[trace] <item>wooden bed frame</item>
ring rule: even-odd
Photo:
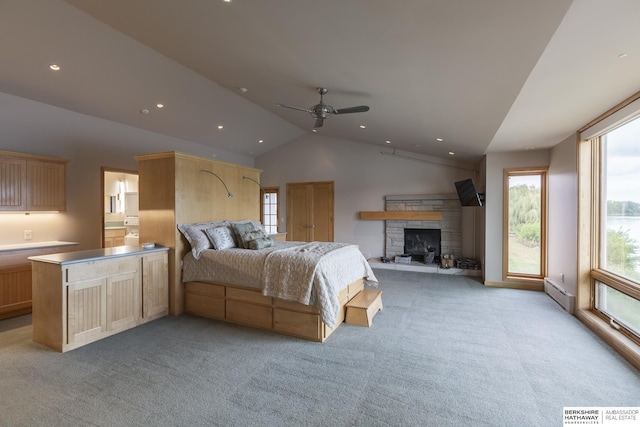
[[[191,247],[177,228],[177,224],[184,224],[228,220],[260,220],[260,187],[244,177],[260,183],[260,170],[245,166],[227,163],[178,152],[165,152],[137,156],[139,180],[139,201],[140,241],[169,247],[169,312],[172,316],[186,312],[316,341],[323,342],[333,331],[320,321],[318,308],[262,296],[259,290],[229,284],[197,282],[182,283],[182,260]],[[363,289],[363,280],[358,280],[345,288],[340,294],[341,306],[338,325],[345,319],[344,305]],[[210,175],[201,173],[203,169],[217,174],[226,186]],[[233,191],[233,197],[229,198],[225,186]]]
[[[186,282],[185,287],[185,309],[187,313],[244,325],[318,342],[324,342],[333,330],[321,321],[318,307],[304,305],[299,303],[263,296],[260,290],[227,284],[204,282]],[[345,305],[364,289],[364,279],[359,279],[345,287],[339,294],[340,308],[336,329],[341,325],[345,318]]]

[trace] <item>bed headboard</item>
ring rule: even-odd
[[[243,176],[260,181],[260,170],[244,166],[217,161],[179,152],[164,152],[134,157],[138,162],[139,186],[139,222],[140,242],[151,242],[171,248],[169,254],[169,312],[174,315],[181,314],[184,310],[184,291],[181,281],[181,260],[189,249],[189,245],[177,228],[177,224],[204,222],[222,220],[240,220],[245,219],[260,220],[260,187]],[[233,197],[228,197],[228,191],[232,193]]]

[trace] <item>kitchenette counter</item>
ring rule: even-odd
[[[4,244],[0,245],[0,252],[11,251],[40,249],[58,247],[71,246],[78,245],[78,242],[58,241],[45,241],[43,242],[33,242],[13,244]]]
[[[134,246],[119,246],[115,247],[62,253],[39,256],[34,256],[27,258],[32,261],[42,262],[60,265],[74,264],[120,257],[124,257],[132,255],[137,255],[155,252],[168,251],[168,247],[157,246],[153,248],[146,249],[139,245]]]

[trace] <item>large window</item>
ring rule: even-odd
[[[505,279],[542,280],[546,273],[546,184],[547,172],[546,168],[529,168],[525,169],[504,169],[504,252],[503,266]]]
[[[599,240],[596,257],[597,265],[594,277],[595,308],[612,321],[612,326],[622,328],[635,335],[640,337],[640,263],[640,191],[638,187],[640,180],[640,118],[637,118],[602,135],[594,141],[599,150],[600,167],[598,195],[600,214],[596,224]]]

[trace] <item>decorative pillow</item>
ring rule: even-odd
[[[249,241],[249,245],[248,249],[252,249],[254,250],[266,248],[271,247],[275,245],[275,241],[276,240],[271,237],[262,237],[264,238],[259,238],[252,240]]]
[[[236,229],[236,225],[240,225],[240,228],[245,227],[252,227],[247,224],[253,224],[253,229],[257,230],[261,230],[265,232],[265,235],[267,235],[266,231],[263,225],[258,221],[250,220],[246,220],[236,221],[229,221],[234,230],[235,239],[238,247],[242,247],[239,233]]]
[[[212,244],[205,232],[206,229],[217,227],[217,226],[228,225],[228,221],[218,221],[216,222],[212,222],[188,224],[178,224],[177,227],[184,236],[191,246],[192,253],[195,259],[199,259],[202,251],[212,248]]]
[[[246,248],[245,244],[243,243],[242,234],[256,230],[254,223],[249,220],[244,221],[234,222],[231,223],[235,235],[237,246],[242,248]]]
[[[210,239],[214,249],[219,250],[227,249],[236,247],[236,243],[230,227],[225,225],[207,229],[205,231],[206,234]]]
[[[253,240],[267,237],[267,235],[261,230],[251,230],[253,231],[248,231],[241,233],[240,238],[242,245],[245,249],[249,249],[249,242]]]

